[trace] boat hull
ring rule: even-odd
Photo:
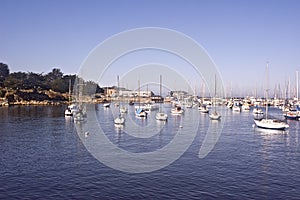
[[[212,114],[208,116],[211,118],[209,119],[214,120],[220,120],[221,116],[217,114],[218,115]]]
[[[121,117],[117,117],[114,121],[115,124],[118,125],[123,125],[125,122],[125,118]]]
[[[297,111],[289,111],[285,113],[284,116],[286,119],[297,120],[300,118],[300,117]]]
[[[156,115],[156,119],[162,121],[167,121],[168,116],[166,115],[168,114],[162,113],[157,113]]]
[[[279,130],[284,130],[289,127],[289,125],[283,122],[277,121],[279,120],[269,119],[263,119],[261,120],[254,120],[255,123],[257,127],[266,129]]]

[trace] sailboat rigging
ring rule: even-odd
[[[120,111],[118,118],[117,116],[114,120],[114,123],[117,125],[121,125],[125,124],[125,119],[122,115]],[[117,99],[119,99],[119,76],[117,76],[118,87],[117,90]]]
[[[160,102],[159,108],[159,112],[156,113],[156,119],[159,120],[163,121],[167,121],[168,116],[167,114],[162,112],[161,109],[161,104]],[[162,97],[162,77],[160,74],[160,97]]]
[[[209,116],[211,120],[218,120],[222,117],[221,116],[216,110],[216,84],[217,86],[216,81],[216,74],[215,77],[215,87],[214,102],[214,112],[212,112]]]
[[[141,97],[140,92],[140,79],[138,82],[138,100],[139,104],[137,108],[136,106],[135,113],[135,115],[140,118],[147,118],[147,113],[142,107],[141,109],[140,102],[140,95]]]
[[[268,129],[283,130],[284,130],[290,126],[285,122],[274,118],[268,118],[268,64],[267,62],[266,71],[266,77],[267,81],[266,86],[266,113],[265,118],[259,119],[254,119],[255,125],[260,128]]]

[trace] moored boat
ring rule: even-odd
[[[74,103],[74,104],[69,105],[65,111],[65,116],[72,116],[79,111],[79,109],[78,105]]]
[[[175,108],[171,109],[171,113],[174,115],[180,115],[184,113],[184,109],[182,109],[180,105],[175,105]]]
[[[109,108],[110,107],[110,103],[104,103],[103,106],[105,108]]]
[[[211,120],[220,120],[221,116],[216,110],[216,74],[215,76],[215,92],[214,105],[213,103],[214,107],[214,110],[209,116]]]
[[[289,128],[289,125],[284,121],[273,118],[268,118],[268,105],[266,102],[266,111],[265,118],[258,119],[254,119],[254,122],[257,127],[267,129],[282,130],[286,130],[284,129]],[[268,89],[266,89],[266,100],[268,100]],[[268,65],[267,63],[266,70],[266,75],[268,75]],[[267,81],[268,83],[268,78]]]
[[[253,110],[252,113],[253,111],[253,115],[263,115],[264,114],[261,108],[260,108],[256,106]]]
[[[206,105],[202,104],[204,105],[200,105],[198,108],[198,110],[202,113],[209,113],[209,110]]]
[[[135,110],[135,115],[140,118],[147,118],[147,112],[141,108],[139,108]]]
[[[256,126],[260,128],[268,129],[281,130],[286,130],[284,129],[289,128],[289,126],[286,122],[276,119],[268,119],[264,118],[259,120],[255,119],[254,121]]]
[[[213,112],[212,112],[209,116],[211,120],[219,120],[221,117],[221,115],[215,111]]]
[[[120,109],[120,113],[124,113],[122,114],[127,113],[127,107],[123,106],[121,106]]]
[[[156,119],[162,121],[167,121],[168,117],[168,116],[167,114],[162,112],[161,109],[161,103],[159,107],[159,111],[160,112],[156,113]],[[162,96],[162,77],[160,74],[160,96]]]
[[[114,119],[114,123],[117,125],[123,125],[125,123],[125,119],[121,114],[116,118]]]
[[[297,110],[299,109],[294,108],[290,108],[289,110],[283,113],[284,117],[287,119],[298,120],[300,117],[300,111]]]
[[[162,121],[167,121],[168,117],[169,116],[165,113],[160,112],[156,113],[156,119]]]

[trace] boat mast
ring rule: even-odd
[[[214,109],[216,113],[216,74],[215,77],[215,88],[214,101]]]
[[[296,72],[296,96],[298,102],[298,91],[299,87],[298,82],[298,69]]]
[[[119,75],[117,75],[117,97],[119,97],[119,90],[120,86],[119,79]]]
[[[267,61],[266,72],[266,120],[268,117],[268,64],[269,64]]]
[[[205,85],[203,81],[202,82],[202,104],[204,104],[205,88]]]
[[[140,109],[140,80],[138,80],[138,97],[139,107]]]
[[[162,75],[160,75],[160,97],[162,101]],[[161,103],[163,102],[160,102],[159,107],[159,112],[161,112]]]
[[[162,75],[160,75],[160,96],[162,99]]]
[[[71,101],[71,79],[70,77],[69,84],[69,104]]]

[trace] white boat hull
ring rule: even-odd
[[[147,105],[136,106],[135,109],[141,108],[142,109],[146,112],[148,112],[148,113],[152,111],[160,109],[158,108],[160,107],[156,104],[145,104]]]
[[[241,112],[241,108],[238,106],[233,106],[232,110],[235,112]]]
[[[219,120],[221,117],[221,115],[215,112],[209,115],[209,116],[211,120]]]
[[[105,103],[104,102],[103,107],[108,108],[110,107],[110,103]]]
[[[290,127],[289,126],[287,123],[274,119],[262,119],[260,120],[254,120],[255,123],[257,127],[266,129],[283,130]]]
[[[259,108],[254,108],[253,110],[253,114],[256,115],[260,115],[264,114],[262,110]]]
[[[162,113],[158,112],[160,113],[156,113],[156,119],[159,120],[163,121],[167,121],[168,115],[164,113]]]
[[[120,113],[127,113],[127,108],[123,106],[121,107],[120,108]]]
[[[115,124],[119,125],[123,125],[125,122],[125,118],[123,117],[117,117],[114,121]]]
[[[139,108],[140,109],[136,109],[135,112],[136,117],[143,118],[147,118],[147,111],[146,113],[143,109]]]
[[[175,108],[171,110],[171,113],[174,115],[180,115],[184,113],[184,110],[182,109],[179,110]]]
[[[66,109],[65,112],[65,116],[73,116],[73,112],[69,109]]]
[[[83,114],[79,113],[78,113],[74,115],[74,122],[82,122],[86,120],[86,119]]]
[[[209,113],[209,109],[205,106],[205,107],[203,106],[199,106],[198,109],[201,113]]]

